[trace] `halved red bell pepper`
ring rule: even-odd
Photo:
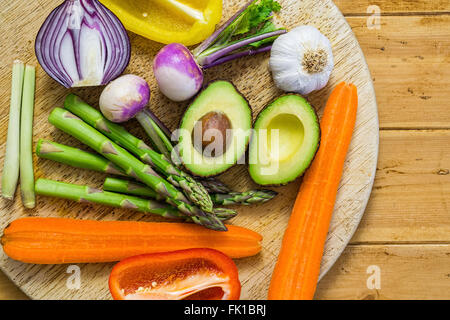
[[[241,287],[238,276],[238,270],[233,260],[220,251],[204,248],[196,248],[169,252],[147,254],[131,257],[123,260],[114,266],[111,272],[109,280],[109,286],[112,297],[116,300],[136,300],[140,299],[159,300],[239,300]]]

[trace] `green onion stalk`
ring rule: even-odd
[[[20,136],[20,160],[19,164],[20,168],[20,180],[22,200],[23,203],[26,208],[35,208],[34,175],[32,149],[33,122],[34,106],[35,84],[35,66],[25,65],[24,78],[21,113]]]
[[[13,61],[12,73],[11,90],[10,103],[9,118],[4,165],[2,175],[2,196],[9,200],[13,200],[19,177],[20,141],[20,118],[22,95],[24,72],[25,67],[24,63],[18,60]]]

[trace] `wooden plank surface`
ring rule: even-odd
[[[380,153],[374,190],[365,215],[352,241],[336,264],[320,283],[316,297],[320,299],[443,299],[449,299],[450,278],[449,225],[450,207],[449,200],[450,134],[448,130],[385,130],[380,133]],[[450,128],[449,93],[449,20],[450,2],[442,0],[431,1],[423,0],[356,0],[337,0],[336,3],[346,16],[363,49],[374,80],[379,109],[380,126],[384,129]],[[381,29],[366,29],[368,5],[378,5],[381,10]],[[367,289],[367,268],[371,265],[379,266],[381,271],[381,290]],[[0,299],[24,297],[5,277],[0,275]]]
[[[450,15],[441,15],[437,16],[409,16],[381,17],[380,29],[367,29],[367,17],[346,17],[358,39],[370,68],[377,96],[380,128],[450,128],[450,115],[448,108],[448,92],[444,89],[450,87],[450,38],[447,33],[450,28]],[[15,28],[25,29],[26,38],[19,42],[12,38],[3,39],[0,43],[0,49],[4,50],[12,48],[16,55],[22,57],[26,61],[32,60],[33,45],[35,32],[30,25],[26,23],[27,19],[43,19],[24,12],[27,18],[17,22],[13,17],[7,15],[8,10],[18,10],[20,4],[16,1],[0,13],[0,21],[6,33],[13,33]],[[142,42],[138,37],[135,44],[143,56],[149,51],[139,47]],[[3,75],[10,66],[6,63],[2,63],[0,67],[0,71]],[[10,88],[3,86],[0,90],[0,95],[6,94]],[[48,90],[54,89],[56,85],[51,85]],[[174,119],[180,115],[175,112]]]
[[[29,298],[2,272],[0,272],[0,300],[28,300]]]
[[[370,300],[385,299],[389,300],[394,299],[449,299],[450,279],[450,245],[446,244],[425,245],[421,244],[412,245],[349,245],[330,273],[319,283],[316,295],[316,299],[359,299]],[[379,284],[373,281],[379,274]]]
[[[368,10],[369,7],[378,6],[382,15],[410,15],[427,13],[425,14],[441,14],[450,12],[450,2],[447,0],[356,0],[336,0],[335,3],[345,15],[364,15],[373,13],[373,9]]]
[[[320,282],[316,294],[316,299],[364,299],[368,300],[385,299],[444,299],[449,298],[444,294],[448,291],[449,285],[450,245],[437,244],[433,245],[419,245],[349,245],[331,270]],[[6,276],[0,273],[0,299],[28,299]],[[380,267],[380,275],[381,289],[368,287],[367,282],[373,271],[367,269],[373,266]]]
[[[406,242],[446,242],[450,240],[450,130],[385,130],[380,132],[380,151],[376,176],[371,198],[365,213],[356,233],[352,239],[352,243]]]
[[[375,171],[378,152],[378,116],[372,80],[363,55],[355,38],[344,18],[330,0],[311,0],[299,2],[295,0],[282,0],[283,8],[276,19],[290,29],[300,22],[315,25],[329,38],[334,50],[334,69],[327,87],[308,96],[320,115],[332,88],[342,81],[352,82],[357,86],[359,102],[357,118],[338,193],[321,267],[321,274],[325,273],[341,254],[357,227],[370,195]],[[231,223],[249,228],[262,234],[263,238],[261,255],[237,261],[243,287],[242,299],[262,299],[266,297],[268,283],[259,280],[271,273],[281,244],[281,240],[298,187],[300,181],[278,189],[280,195],[263,206],[256,207],[239,207],[239,214]],[[0,266],[27,294],[37,299],[97,299],[110,298],[107,286],[107,280],[112,264],[91,264],[80,266],[84,281],[82,289],[73,292],[66,285],[66,266],[60,265],[44,266],[23,264],[8,258],[3,253],[0,257]],[[81,219],[125,220],[129,219],[155,221],[154,217],[123,209],[113,209],[103,206],[81,204],[63,200],[38,196],[36,208],[32,210],[24,210],[19,197],[13,202],[0,201],[0,228],[4,228],[11,220],[28,215],[73,217]],[[247,98],[255,116],[268,102],[283,93],[275,88],[268,66],[268,54],[235,61],[215,68],[214,72],[206,72],[206,82],[217,79],[230,79]],[[153,92],[150,108],[162,117],[172,128],[177,124],[187,104],[170,102],[158,90],[149,64],[161,45],[130,33],[132,57],[125,73],[135,73],[144,77],[149,83]],[[68,90],[58,85],[38,68],[37,79],[34,129],[34,143],[38,138],[51,139],[66,144],[80,146],[71,138],[47,123],[49,110],[61,103]],[[1,15],[5,23],[6,45],[0,55],[4,60],[16,55],[13,34],[22,38],[21,32],[30,28],[37,29],[47,13],[46,8],[57,1],[53,0],[45,7],[33,3],[35,11],[11,4],[12,12]],[[35,158],[36,178],[43,177],[96,187],[104,179],[102,175],[65,167],[50,161],[39,161]],[[256,187],[249,177],[246,166],[240,165],[226,172],[222,178],[237,190],[251,189]],[[100,88],[85,88],[73,90],[93,105],[97,104]],[[234,11],[243,4],[243,0],[224,1],[224,18],[231,16]],[[36,63],[32,48],[32,42],[23,41],[17,47],[25,51],[32,63]],[[7,88],[9,83],[7,67],[3,67],[2,88]],[[14,17],[20,16],[28,23],[23,29],[17,28]],[[2,127],[6,133],[7,109],[0,112]],[[1,100],[8,101],[8,91],[3,89],[0,93]],[[0,148],[0,163],[4,148],[3,144]],[[23,35],[24,40],[30,36],[28,32]],[[139,130],[138,136],[146,136]]]
[[[450,38],[447,33],[450,28],[450,15],[441,15],[437,16],[409,16],[381,17],[381,24],[380,29],[367,29],[367,17],[346,17],[349,23],[358,39],[370,68],[377,96],[380,127],[392,129],[401,128],[450,128],[450,114],[448,110],[448,91],[444,89],[450,87]],[[0,21],[6,33],[12,33],[16,26],[25,30],[26,38],[19,42],[12,38],[2,39],[0,46],[1,51],[12,48],[16,55],[22,57],[26,61],[32,60],[32,56],[35,31],[26,22],[28,18],[18,22],[5,13],[0,13]],[[144,55],[149,52],[137,46],[144,42],[138,37],[135,41],[136,48]],[[5,74],[10,66],[3,62],[0,66],[0,73]],[[14,2],[7,10],[18,10],[19,2]],[[0,87],[0,95],[7,94],[9,87]],[[46,89],[53,90],[57,85],[52,84]],[[29,19],[41,19],[29,14]],[[177,118],[180,114],[174,112],[173,119]],[[142,67],[150,68],[149,64]]]
[[[401,289],[405,286],[403,282],[396,283],[400,288],[394,286],[383,287],[384,294],[366,288],[366,268],[370,265],[365,262],[370,261],[376,264],[381,264],[380,257],[383,265],[389,265],[389,270],[398,268],[407,261],[410,268],[422,270],[422,264],[439,255],[439,251],[448,252],[448,246],[422,246],[427,250],[421,252],[419,243],[449,241],[450,227],[449,211],[450,205],[450,132],[446,130],[434,130],[381,131],[380,142],[380,154],[373,194],[365,214],[352,241],[352,246],[345,250],[344,255],[321,282],[318,298],[358,299],[367,298],[409,298]],[[393,261],[383,252],[392,245],[377,246],[357,245],[361,244],[382,243],[417,243],[412,246],[402,246],[398,248],[409,248],[409,253],[413,248],[421,254],[421,258],[417,260],[405,255],[401,260]],[[0,275],[0,299],[11,298],[25,298],[24,294],[11,283],[4,275]],[[434,297],[440,298],[441,284],[450,285],[449,280],[444,277],[438,278],[438,286],[430,285],[427,292]],[[443,275],[448,271],[449,259],[441,263],[442,256],[433,269],[425,269],[432,274],[438,272]],[[420,280],[412,283],[422,287],[421,281],[427,281],[426,274],[422,274]],[[357,287],[355,295],[351,296],[348,288]],[[416,292],[414,298],[421,298],[423,293]],[[330,288],[338,282],[340,289]],[[389,273],[389,277],[394,277],[394,273]],[[344,285],[348,280],[352,285]]]
[[[370,68],[376,92],[379,113],[380,127],[392,129],[403,128],[450,128],[449,96],[450,78],[450,14],[439,16],[415,16],[381,17],[380,29],[367,29],[367,17],[346,17],[358,39]]]

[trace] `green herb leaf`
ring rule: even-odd
[[[256,1],[247,8],[242,14],[242,19],[239,19],[239,24],[233,33],[233,35],[237,35],[246,33],[257,27],[271,17],[271,12],[277,12],[281,9],[281,5],[277,1],[273,0],[259,0],[261,1]]]
[[[281,10],[281,5],[275,0],[256,0],[245,10],[237,17],[235,21],[228,26],[222,33],[216,41],[215,46],[222,46],[228,43],[234,36],[245,34],[256,28],[269,19],[271,19],[272,12],[277,12]]]
[[[243,11],[217,36],[216,40],[200,53],[195,54],[199,62],[203,58],[229,46],[250,38],[277,30],[278,30],[270,20],[272,19],[272,12],[279,12],[282,6],[275,0],[255,0]],[[270,38],[258,41],[250,45],[246,45],[245,48],[257,48],[274,41],[275,37],[270,37]]]
[[[256,36],[278,30],[278,29],[271,21],[267,21],[263,26],[255,35]],[[250,47],[257,48],[269,43],[273,42],[278,36],[268,38],[255,42],[254,42],[248,45]]]

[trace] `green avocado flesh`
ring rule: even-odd
[[[250,143],[249,152],[249,172],[253,180],[259,185],[281,185],[289,183],[304,173],[311,163],[317,151],[320,141],[320,128],[318,119],[314,109],[303,97],[293,94],[288,94],[277,99],[260,112],[254,124],[254,135]]]
[[[205,177],[217,175],[232,167],[245,154],[250,138],[252,121],[251,110],[246,99],[242,96],[230,82],[224,81],[215,81],[210,84],[198,95],[185,112],[180,125],[178,146],[181,159],[186,169],[195,175]],[[213,135],[208,137],[208,132]],[[220,132],[221,137],[217,136]]]

